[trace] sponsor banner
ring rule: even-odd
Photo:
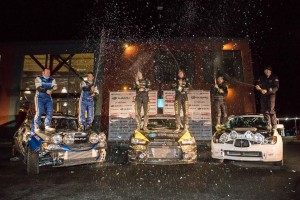
[[[188,92],[189,106],[189,128],[194,134],[196,138],[196,140],[210,140],[212,136],[212,127],[211,110],[210,91],[200,90],[192,90]],[[166,114],[175,115],[174,108],[175,95],[175,91],[165,91],[163,92],[164,96],[165,105],[163,109],[163,113]],[[181,116],[183,116],[182,109],[181,111]]]
[[[129,91],[127,92],[110,92],[109,107],[109,128],[108,141],[124,141],[129,139],[131,134],[132,134],[136,127],[135,114],[135,101],[136,91]],[[157,115],[157,91],[149,91],[149,115]],[[143,116],[143,108],[141,114]]]

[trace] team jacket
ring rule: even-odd
[[[185,78],[181,78],[177,77],[176,79],[175,77],[175,84],[174,82],[173,86],[175,89],[176,95],[183,95],[187,94],[188,90],[189,90],[190,84],[189,79],[184,77]],[[182,80],[182,85],[179,84],[179,80]]]
[[[212,85],[211,90],[211,94],[212,94],[214,98],[223,98],[227,96],[228,94],[228,87],[226,83],[221,83],[223,84],[217,84],[219,88],[218,90],[214,85]],[[223,93],[220,92],[220,89],[224,90],[223,91]]]
[[[263,89],[266,89],[267,91],[268,92],[264,95],[276,95],[274,94],[278,91],[279,87],[279,80],[277,76],[273,75],[271,75],[268,79],[266,76],[262,76],[258,79],[257,84],[258,85]]]
[[[91,96],[92,92],[91,93],[91,88],[93,85],[93,83],[88,81],[83,81],[80,83],[81,93],[81,97],[84,101],[86,99],[93,100],[93,97]],[[97,86],[95,86],[94,92],[95,94],[99,94],[99,92],[97,88]]]
[[[134,82],[134,88],[135,88],[137,93],[142,91],[139,91],[140,88],[144,88],[144,91],[148,92],[150,89],[150,81],[146,79],[140,79],[138,80],[139,84],[136,84],[136,82]]]
[[[36,95],[39,97],[46,98],[50,98],[51,96],[51,95],[46,94],[47,90],[51,90],[53,87],[57,85],[55,79],[52,77],[47,78],[43,76],[39,76],[35,79]]]

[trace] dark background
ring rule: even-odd
[[[93,0],[88,1],[80,0],[31,0],[5,1],[0,1],[0,42],[38,41],[59,40],[72,40],[82,39],[87,40],[99,37],[102,27],[110,31],[109,38],[137,39],[162,38],[211,37],[222,37],[249,38],[251,46],[255,78],[262,74],[264,65],[270,64],[280,80],[280,87],[277,100],[277,112],[279,117],[300,117],[299,89],[298,79],[300,68],[300,23],[300,7],[297,0],[251,0],[247,1],[227,0],[220,1],[198,0],[189,0],[183,1],[175,0],[121,1],[113,0],[109,1]]]

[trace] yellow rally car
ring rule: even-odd
[[[148,131],[139,130],[135,130],[131,136],[128,154],[129,162],[136,164],[182,164],[195,163],[197,159],[197,147],[195,139],[192,133],[188,130],[183,130],[179,132],[175,132],[175,120],[174,116],[162,115],[158,115],[154,116],[149,116]]]

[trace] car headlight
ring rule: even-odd
[[[131,139],[131,143],[134,144],[145,144],[150,141],[140,132],[136,130],[133,137]]]
[[[269,137],[264,140],[264,144],[276,144],[277,142],[277,136],[271,136],[273,137]]]
[[[54,134],[56,135],[52,136],[51,141],[55,144],[61,144],[62,142],[62,136],[58,134]]]
[[[224,133],[220,136],[219,141],[220,143],[224,143],[227,142],[228,138],[228,134],[227,133]]]
[[[244,133],[244,137],[249,140],[253,140],[254,139],[254,135],[251,131],[247,131]]]
[[[259,133],[256,133],[254,136],[254,140],[256,143],[260,143],[264,142],[264,136]]]
[[[102,131],[98,136],[100,142],[105,142],[106,140],[106,136]]]
[[[132,137],[131,139],[131,143],[136,145],[139,144],[146,144],[147,141],[137,138]]]
[[[191,135],[189,131],[187,131],[187,132],[183,134],[183,136],[177,141],[180,142],[182,143],[180,144],[192,144],[196,143],[194,137]]]
[[[89,137],[89,142],[93,144],[95,144],[99,142],[99,135],[95,133],[91,133]]]
[[[229,138],[232,140],[233,140],[237,139],[238,135],[239,134],[235,131],[233,131],[229,134]]]
[[[63,142],[68,145],[73,144],[74,144],[74,135],[72,134],[68,134],[63,137]]]
[[[197,143],[196,142],[194,137],[188,139],[184,139],[180,142],[184,145],[189,145]]]

